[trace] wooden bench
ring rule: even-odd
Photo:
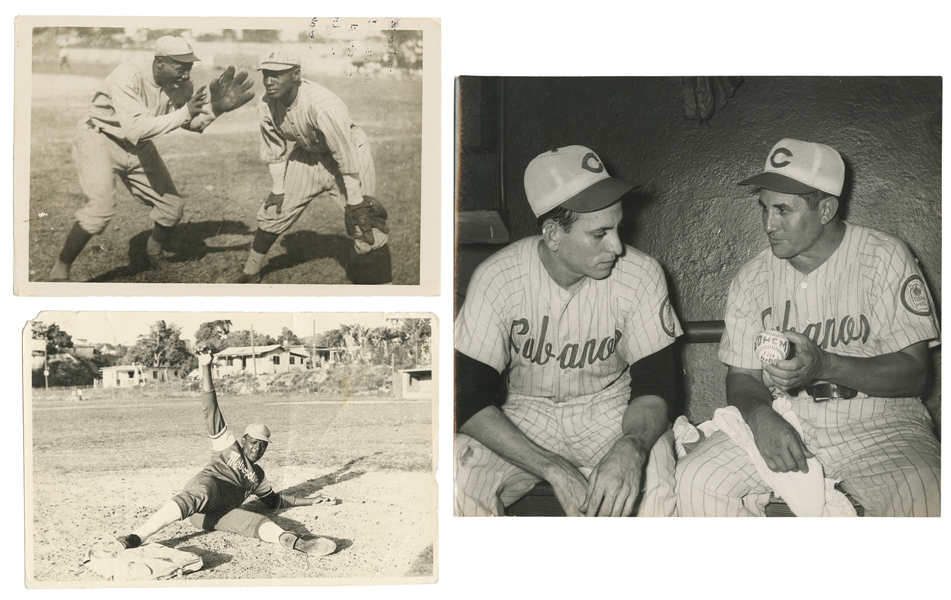
[[[505,516],[566,516],[556,497],[550,484],[543,481],[538,484],[525,496],[506,508]],[[724,321],[693,321],[681,323],[685,334],[677,339],[677,344],[719,343],[723,333]],[[766,517],[795,517],[786,503],[774,495],[765,508]],[[858,516],[864,516],[864,508],[850,496],[845,494],[856,509]]]

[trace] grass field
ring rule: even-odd
[[[324,401],[313,397],[269,395],[221,398],[222,411],[232,428],[242,430],[248,422],[266,422],[272,431],[272,445],[259,463],[275,486],[305,496],[316,492],[343,499],[342,505],[290,508],[272,513],[253,500],[248,506],[266,513],[283,528],[303,534],[317,534],[337,540],[339,552],[319,560],[232,533],[197,531],[186,522],[175,523],[150,540],[202,556],[205,568],[185,577],[190,580],[304,578],[325,581],[355,577],[432,577],[436,525],[432,406],[430,402],[378,399]],[[32,462],[26,466],[34,481],[27,489],[27,504],[32,510],[32,573],[37,585],[54,582],[105,582],[80,564],[88,549],[109,547],[116,535],[127,533],[155,511],[204,465],[212,450],[204,429],[198,397],[142,398],[132,391],[70,403],[36,389],[32,403]]]
[[[149,208],[136,202],[120,184],[117,191],[118,214],[103,234],[95,237],[73,265],[73,281],[211,283],[224,274],[242,269],[256,227],[255,214],[271,189],[268,168],[259,158],[260,137],[255,110],[263,88],[255,72],[255,101],[221,118],[200,135],[178,130],[154,140],[185,202],[185,217],[171,240],[172,262],[161,272],[147,271],[144,259],[145,242],[150,232]],[[94,89],[114,66],[73,64],[67,72],[50,63],[34,63],[31,113],[29,264],[30,281],[44,281],[74,220],[73,213],[87,201],[81,190],[71,151],[77,123],[85,113]],[[388,210],[394,285],[419,284],[422,95],[419,76],[396,78],[322,78],[320,83],[343,98],[353,119],[370,136],[378,183],[377,196]],[[264,275],[264,283],[347,284],[344,265],[352,245],[344,229],[342,212],[332,200],[322,198],[312,203],[293,227],[273,246]],[[198,86],[218,73],[197,67],[193,77]]]

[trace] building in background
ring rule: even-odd
[[[150,367],[139,365],[115,365],[115,366],[101,368],[103,388],[123,388],[134,387],[156,383],[166,383],[181,380],[181,370],[168,367]]]
[[[312,367],[310,355],[304,346],[286,347],[280,344],[255,346],[253,350],[250,346],[242,347],[230,347],[223,350],[215,356],[215,365],[222,376],[245,373],[266,374],[281,373],[298,370],[303,370]]]

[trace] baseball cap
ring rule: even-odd
[[[259,71],[265,70],[278,71],[283,71],[301,66],[300,58],[291,50],[281,48],[275,50],[268,54],[257,69]]]
[[[245,434],[253,438],[270,443],[270,431],[264,424],[251,424],[246,427]]]
[[[843,186],[845,169],[843,160],[837,151],[827,145],[786,138],[773,145],[765,164],[765,172],[742,181],[737,185],[754,185],[782,193],[791,194],[803,194],[820,190],[835,196],[840,196]]]
[[[529,203],[536,217],[540,216],[559,206],[577,212],[593,212],[613,204],[624,194],[638,186],[625,180],[609,176],[602,162],[595,152],[584,146],[574,145],[554,149],[539,155],[530,162],[524,174],[524,186]]]
[[[183,38],[176,36],[162,36],[155,42],[154,49],[155,56],[159,56],[168,57],[179,62],[199,62],[200,60],[194,54],[191,46],[188,41]]]

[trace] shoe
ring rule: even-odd
[[[58,263],[52,267],[47,280],[50,282],[70,282],[70,270],[69,266],[62,266]]]
[[[149,269],[159,271],[166,267],[171,256],[171,255],[164,251],[157,254],[146,253],[146,258]]]
[[[329,555],[336,551],[336,543],[328,538],[318,537],[312,537],[304,538],[290,532],[283,532],[279,538],[280,543],[285,547],[312,556],[316,556],[320,557]]]
[[[119,544],[125,549],[130,549],[139,547],[143,544],[139,536],[135,534],[128,534],[130,535],[120,536],[116,538]]]
[[[261,282],[262,276],[260,272],[253,274],[248,274],[242,271],[237,274],[220,278],[217,282],[220,283],[243,284],[256,284]]]

